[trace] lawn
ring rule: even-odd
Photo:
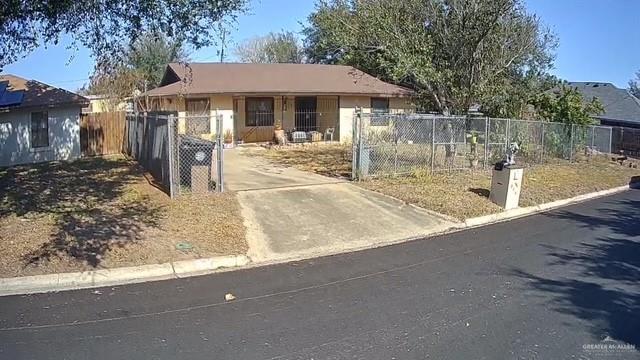
[[[233,193],[204,195],[173,200],[149,183],[138,166],[122,157],[86,159],[70,163],[51,163],[0,169],[0,243],[0,277],[9,277],[157,263],[227,254],[245,254],[247,247],[239,205]]]
[[[409,203],[463,220],[469,218],[499,212],[503,210],[488,200],[492,172],[484,170],[477,171],[463,171],[414,174],[410,176],[380,178],[356,183],[365,188],[395,197]],[[633,176],[640,176],[640,170],[605,160],[576,163],[559,163],[534,166],[525,169],[520,202],[520,206],[531,206],[588,193],[612,188],[628,184]]]

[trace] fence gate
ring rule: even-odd
[[[171,184],[170,188],[172,197],[188,194],[202,194],[212,192],[224,192],[223,165],[223,151],[224,137],[222,115],[202,116],[180,116],[170,115],[169,120],[169,133],[168,140]]]
[[[212,192],[220,192],[224,191],[223,168],[223,130],[222,115],[212,116],[179,116],[175,113],[132,113],[127,115],[126,126],[125,153],[132,157],[153,176],[157,186],[163,188],[172,198],[186,194],[202,194]]]
[[[96,113],[82,114],[80,121],[80,137],[81,151],[83,156],[98,156],[103,155],[118,154],[122,152],[125,144],[125,112],[105,112],[103,113]]]

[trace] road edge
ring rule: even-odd
[[[98,287],[122,285],[162,280],[175,279],[212,273],[227,268],[231,268],[248,265],[250,261],[246,255],[229,255],[207,258],[177,261],[165,263],[107,269],[93,270],[82,272],[52,274],[7,278],[0,278],[0,296],[22,295],[62,291],[94,288]]]
[[[0,296],[22,295],[123,285],[163,280],[176,279],[197,276],[252,265],[250,267],[270,265],[313,258],[394,245],[423,238],[437,236],[507,221],[563,207],[569,205],[622,192],[637,187],[632,184],[576,196],[570,198],[528,207],[511,209],[498,213],[477,217],[455,222],[453,226],[446,229],[441,229],[417,236],[380,242],[366,246],[341,249],[336,252],[322,253],[314,252],[307,254],[264,261],[254,262],[246,255],[232,255],[137,266],[95,270],[82,272],[53,274],[6,278],[0,278]]]
[[[633,185],[625,185],[620,187],[579,195],[574,197],[522,208],[516,208],[493,214],[477,217],[467,219],[460,223],[459,229],[465,229],[487,225],[515,219],[555,209],[577,203],[619,193],[630,189],[634,187]]]

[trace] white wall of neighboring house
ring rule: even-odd
[[[0,166],[5,166],[61,160],[73,160],[81,157],[80,140],[80,119],[81,107],[77,107],[33,109],[27,110],[16,110],[5,112],[0,112]],[[31,112],[48,111],[49,146],[44,148],[32,148],[31,143]]]

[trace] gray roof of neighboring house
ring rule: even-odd
[[[65,105],[75,105],[82,106],[88,104],[89,100],[81,96],[66,90],[58,88],[33,80],[29,80],[13,75],[5,74],[0,76],[0,109],[34,108],[41,107],[53,107]]]
[[[317,95],[334,94],[357,95],[403,96],[413,96],[412,90],[385,82],[350,66],[310,64],[272,64],[226,63],[171,63],[167,67],[160,87],[149,91],[142,95],[155,96],[208,94],[302,94]]]
[[[605,113],[595,117],[601,120],[609,120],[627,122],[640,123],[640,100],[631,95],[628,90],[618,88],[611,83],[595,82],[570,82],[566,85],[576,88],[582,94],[584,99],[588,101],[595,97],[599,99],[605,109]]]

